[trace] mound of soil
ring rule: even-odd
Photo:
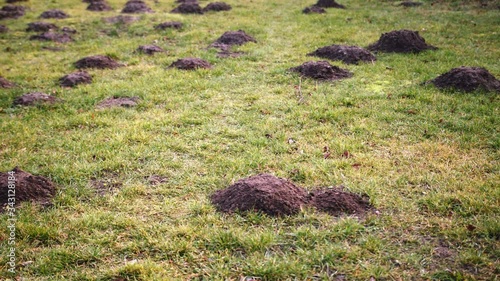
[[[84,71],[77,71],[64,76],[61,78],[59,80],[60,85],[64,87],[74,87],[78,85],[79,84],[88,84],[92,83],[92,77],[88,72]]]
[[[157,25],[154,28],[158,30],[163,30],[171,28],[176,29],[181,29],[183,25],[181,22],[173,21],[169,21],[171,22],[164,22]]]
[[[174,2],[179,3],[198,3],[198,0],[177,0]]]
[[[326,13],[326,10],[324,8],[316,6],[312,5],[314,6],[306,7],[302,12],[306,14],[315,13],[321,14],[322,13]]]
[[[64,19],[70,17],[64,11],[57,9],[52,9],[54,10],[50,10],[43,12],[40,16],[40,18],[48,19],[51,18],[60,19]]]
[[[310,61],[304,63],[301,65],[290,69],[290,71],[299,72],[302,76],[311,78],[319,80],[331,80],[331,81],[343,79],[348,78],[353,76],[354,74],[345,69],[342,69],[336,66],[331,65],[328,61]]]
[[[171,13],[191,14],[203,14],[203,11],[201,7],[199,6],[198,2],[185,2],[180,5],[172,10]]]
[[[61,30],[62,32],[70,34],[75,34],[78,32],[74,29],[69,27],[63,27]]]
[[[6,3],[10,3],[21,2],[26,2],[29,0],[6,0]]]
[[[2,19],[13,18],[15,19],[20,17],[24,15],[25,13],[26,8],[22,6],[12,5],[4,5],[0,10],[0,20]]]
[[[399,6],[408,7],[416,7],[421,5],[424,3],[418,2],[408,1],[404,1],[397,5]]]
[[[131,0],[126,3],[124,8],[122,9],[122,13],[153,13],[153,10],[146,5],[146,3],[140,0]]]
[[[21,202],[29,201],[42,204],[43,205],[50,205],[53,198],[56,194],[56,189],[53,183],[47,178],[40,176],[36,176],[26,172],[16,167],[10,172],[13,172],[10,176],[8,172],[0,173],[0,204],[3,206],[9,202],[9,181],[15,188],[15,203],[16,205]]]
[[[4,78],[5,77],[0,76],[0,88],[11,88],[15,86],[15,84],[11,82]]]
[[[47,41],[52,41],[60,43],[65,43],[73,41],[72,37],[66,33],[61,33],[50,31],[49,31],[36,35],[30,36],[30,40]]]
[[[139,17],[137,17],[126,15],[119,15],[119,16],[103,18],[103,21],[107,23],[114,24],[129,24],[131,23],[139,20]]]
[[[252,37],[247,34],[242,30],[237,30],[239,31],[227,31],[213,43],[209,46],[211,47],[218,48],[222,50],[226,50],[230,49],[231,46],[236,45],[242,45],[248,42],[252,42],[256,43],[257,41]]]
[[[16,98],[13,102],[13,106],[33,106],[40,103],[54,103],[58,100],[57,98],[47,94],[39,92],[31,92],[33,93],[28,93]]]
[[[210,63],[202,59],[196,58],[184,58],[176,61],[172,63],[169,67],[170,68],[175,68],[183,70],[194,70],[200,68],[209,69],[213,66]]]
[[[373,209],[373,208],[369,202],[367,196],[363,197],[353,193],[345,192],[338,188],[333,189],[324,189],[312,192],[310,195],[310,204],[319,210],[334,216],[339,216],[344,214],[355,215],[361,215]]]
[[[295,185],[290,181],[267,174],[261,174],[240,180],[225,189],[217,191],[211,196],[211,201],[215,206],[218,211],[231,213],[234,212],[260,211],[271,216],[280,216],[297,214],[303,205],[307,204],[308,195],[305,190]]]
[[[165,52],[163,49],[155,45],[143,45],[138,47],[137,52],[144,53],[144,54],[153,55],[154,53],[161,52]]]
[[[368,50],[373,51],[389,52],[400,53],[418,53],[427,50],[433,50],[437,49],[436,47],[429,45],[425,42],[425,39],[420,36],[417,31],[405,30],[398,30],[396,31],[392,31],[388,33],[383,33],[378,41],[368,47]]]
[[[91,1],[87,8],[87,10],[92,11],[108,11],[112,10],[112,9],[106,1],[102,0],[100,1]]]
[[[224,2],[212,2],[214,3],[209,3],[204,9],[203,7],[203,12],[214,11],[227,11],[232,9],[232,7],[228,4]]]
[[[2,25],[0,25],[0,33],[5,33],[9,31],[9,30],[6,26]]]
[[[33,23],[28,23],[28,28],[25,30],[28,32],[46,32],[50,30],[58,30],[58,28],[55,24],[44,22],[31,22]]]
[[[493,76],[488,70],[480,67],[465,67],[463,66],[458,68],[454,68],[447,72],[430,81],[432,83],[439,88],[445,89],[447,88],[454,89],[466,92],[472,92],[479,89],[484,91],[493,92],[500,92],[500,81]]]
[[[114,107],[133,107],[137,106],[137,103],[139,99],[139,97],[111,97],[100,102],[96,107],[100,109]]]
[[[336,3],[336,1],[332,0],[318,0],[318,1],[315,5],[315,6],[325,8],[335,8],[344,9],[347,8],[343,5]]]
[[[114,69],[122,66],[123,65],[119,63],[114,60],[110,57],[109,56],[95,55],[97,56],[93,56],[85,57],[75,62],[75,67],[79,69],[95,68],[100,69]]]
[[[344,62],[346,64],[357,64],[361,61],[368,62],[372,62],[376,60],[376,58],[373,54],[366,50],[362,48],[355,46],[335,45],[331,45],[320,48],[313,52],[308,54],[308,56],[315,56],[332,60],[336,60]]]

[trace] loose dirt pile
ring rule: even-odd
[[[48,19],[51,18],[60,19],[64,19],[70,17],[64,11],[57,9],[52,9],[54,10],[50,10],[43,12],[40,16],[40,18]]]
[[[37,35],[32,35],[29,40],[48,41],[52,41],[60,43],[65,43],[72,42],[73,40],[71,36],[66,33],[60,33],[52,31],[48,31]]]
[[[424,3],[418,2],[408,1],[404,1],[397,5],[399,6],[408,7],[416,7],[421,5]]]
[[[96,107],[96,108],[101,109],[115,107],[133,107],[137,106],[137,103],[139,99],[139,97],[111,97],[100,102]]]
[[[2,25],[0,25],[0,33],[5,33],[9,31],[9,30],[6,26]]]
[[[12,5],[4,5],[0,10],[0,20],[2,19],[6,19],[10,18],[15,19],[20,17],[24,15],[25,13],[26,8],[22,6]]]
[[[153,13],[153,10],[148,7],[145,2],[144,2],[140,0],[131,0],[126,3],[124,9],[123,7],[122,13]]]
[[[218,211],[227,213],[257,211],[273,216],[281,216],[298,214],[303,206],[311,206],[335,216],[339,216],[344,214],[355,215],[361,215],[374,209],[370,204],[367,197],[365,198],[355,194],[343,191],[339,188],[317,190],[309,193],[304,189],[285,179],[280,178],[267,174],[260,174],[237,181],[238,182],[224,189],[216,191],[211,197],[211,201]]]
[[[325,8],[335,8],[343,9],[347,8],[343,5],[337,3],[333,0],[318,0],[318,1],[315,5],[315,6]]]
[[[51,202],[56,193],[56,189],[53,183],[47,178],[40,176],[36,176],[26,172],[16,167],[10,172],[13,172],[10,176],[8,172],[0,173],[0,203],[2,207],[9,203],[9,182],[15,186],[15,203],[16,205],[22,202],[29,201],[41,204],[46,206],[51,204]]]
[[[15,86],[15,84],[11,82],[4,78],[5,77],[0,76],[0,88],[11,88]]]
[[[74,87],[80,84],[88,84],[92,83],[92,78],[90,74],[88,72],[84,71],[76,71],[78,72],[71,73],[60,78],[59,81],[60,85],[64,87]]]
[[[198,0],[177,0],[174,2],[179,3],[198,3]]]
[[[100,1],[91,1],[87,8],[87,10],[92,11],[108,11],[112,10],[112,9],[106,1],[102,0]]]
[[[405,30],[399,30],[395,31],[392,31],[388,33],[383,33],[378,41],[366,48],[371,51],[391,52],[398,53],[418,53],[427,50],[433,50],[437,49],[436,47],[429,45],[425,42],[425,39],[420,36],[417,31]]]
[[[314,6],[307,7],[302,11],[304,14],[317,13],[319,14],[326,13],[326,10],[323,8],[316,6],[312,5]]]
[[[335,45],[330,46],[322,47],[313,52],[308,54],[308,56],[315,56],[332,60],[336,60],[344,62],[346,64],[357,64],[361,61],[362,62],[371,62],[376,61],[376,57],[371,53],[369,51],[359,47],[355,46]]]
[[[103,21],[107,23],[114,24],[129,24],[131,23],[139,20],[139,17],[137,17],[126,15],[119,15],[119,16],[103,18]]]
[[[143,45],[138,47],[137,52],[144,53],[144,54],[153,55],[154,53],[161,52],[165,52],[163,49],[155,45]]]
[[[16,98],[13,102],[13,106],[33,106],[42,103],[54,103],[59,100],[57,98],[47,94],[39,92],[31,92],[33,93],[28,93]]]
[[[117,62],[110,57],[109,56],[95,55],[97,56],[93,56],[85,57],[75,62],[75,67],[79,69],[95,68],[100,69],[114,69],[123,66],[123,65]]]
[[[224,51],[225,51],[229,50],[232,46],[237,45],[242,45],[249,42],[253,42],[256,43],[257,41],[252,37],[247,34],[242,30],[237,30],[239,31],[227,31],[213,43],[209,46],[211,47],[218,48]]]
[[[158,30],[163,30],[171,28],[176,29],[181,29],[183,25],[181,22],[173,21],[169,21],[171,22],[164,22],[159,24],[153,27]]]
[[[432,83],[437,87],[443,89],[454,89],[466,92],[472,92],[476,90],[481,90],[489,92],[495,92],[500,93],[500,81],[493,76],[488,70],[480,67],[465,67],[463,66],[458,68],[454,68],[447,72],[430,81]]]
[[[348,78],[353,76],[354,74],[345,69],[342,69],[336,66],[331,65],[328,61],[310,61],[298,66],[290,69],[290,71],[297,72],[301,74],[301,76],[307,77],[319,80],[328,80],[332,81],[337,80]]]
[[[194,70],[200,68],[206,69],[210,69],[212,66],[210,63],[202,59],[196,58],[184,58],[176,61],[172,63],[169,67],[170,68],[175,68],[183,70]]]
[[[185,2],[180,5],[172,10],[171,13],[190,14],[203,14],[203,11],[198,2]]]
[[[54,24],[45,22],[31,22],[33,23],[28,23],[28,28],[25,30],[28,32],[46,32],[50,30],[56,30],[60,29]]]
[[[212,2],[214,3],[209,3],[204,9],[203,7],[203,12],[214,11],[227,11],[232,9],[232,7],[228,4],[224,2]]]

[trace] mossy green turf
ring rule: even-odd
[[[78,0],[19,2],[30,9],[19,20],[1,20],[11,31],[0,35],[0,74],[19,85],[0,94],[1,172],[17,166],[32,173],[47,176],[59,187],[53,206],[45,210],[27,203],[18,208],[17,236],[18,274],[28,280],[138,280],[236,280],[249,275],[266,280],[327,280],[345,275],[348,280],[426,280],[495,280],[499,274],[500,116],[498,94],[443,91],[422,83],[460,65],[484,67],[499,78],[500,43],[498,10],[470,2],[465,5],[427,2],[421,7],[406,9],[385,1],[344,0],[347,10],[329,9],[325,15],[304,15],[300,11],[312,1],[226,1],[234,7],[231,11],[198,15],[168,14],[176,5],[171,1],[146,2],[157,13],[140,15],[140,20],[127,26],[103,23],[100,18],[118,15],[126,1],[108,0],[114,11],[100,13],[85,11],[86,4]],[[272,218],[257,213],[244,216],[217,213],[209,201],[210,194],[231,184],[235,180],[262,172],[284,177],[310,189],[321,186],[344,185],[348,191],[367,193],[380,213],[363,219],[333,217],[307,210],[294,217]],[[355,73],[353,78],[326,84],[300,78],[286,70],[314,58],[304,55],[330,43],[365,46],[377,40],[381,33],[399,29],[418,30],[428,43],[440,49],[419,54],[378,54],[375,64],[346,65],[331,62]],[[72,16],[68,19],[47,21],[77,29],[75,42],[63,45],[28,40],[27,25],[49,8],[60,8]],[[75,70],[73,63],[86,55],[107,54],[128,65],[115,70],[90,70],[95,83],[67,90],[58,86],[58,78]],[[259,41],[236,48],[247,53],[240,58],[220,59],[208,46],[225,31],[242,29]],[[29,91],[43,91],[63,99],[62,103],[26,108],[10,106],[14,98]],[[214,65],[214,69],[189,72],[165,68],[181,57],[201,57]],[[140,96],[139,107],[97,110],[94,105],[109,96]],[[7,215],[0,215],[0,276],[7,277]],[[98,196],[90,183],[97,178],[122,184],[104,196]],[[156,44],[167,50],[167,54],[144,55],[133,52],[139,45]],[[182,30],[155,31],[153,25],[174,19],[185,23]],[[147,184],[149,175],[167,176],[166,182],[153,186]],[[44,45],[63,47],[59,53],[41,49]],[[326,146],[331,156],[324,159]],[[342,157],[347,150],[352,157]]]

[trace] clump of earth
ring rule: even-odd
[[[88,84],[92,83],[92,77],[88,72],[84,71],[77,71],[64,76],[61,78],[59,80],[60,85],[64,87],[74,87],[80,84]]]
[[[95,68],[100,69],[114,69],[123,66],[123,65],[115,61],[115,60],[108,56],[98,55],[93,56],[85,57],[75,62],[75,67],[79,69]]]
[[[203,12],[214,11],[227,11],[232,9],[232,7],[228,4],[224,2],[211,2],[213,3],[209,3],[204,9],[203,7]]]
[[[314,6],[306,7],[302,12],[305,14],[317,13],[318,14],[326,13],[326,10],[324,8],[313,5]]]
[[[399,2],[398,6],[409,7],[415,7],[420,6],[424,3],[418,2],[408,1],[404,1],[400,3]]]
[[[28,32],[46,32],[50,30],[56,30],[60,29],[54,24],[45,22],[31,22],[33,23],[28,23],[28,26],[26,30]]]
[[[153,45],[141,45],[143,46],[139,46],[137,50],[138,52],[150,55],[153,55],[154,53],[161,52],[165,52],[164,49],[160,48],[159,46]]]
[[[5,77],[0,76],[0,88],[11,88],[15,86],[15,84],[11,82],[4,78]]]
[[[5,25],[0,25],[0,33],[5,33],[9,31],[8,27],[4,26]]]
[[[39,104],[46,103],[50,103],[48,104],[54,103],[59,100],[55,97],[41,92],[31,92],[33,93],[28,93],[18,97],[13,101],[13,106],[33,106]]]
[[[194,70],[200,68],[205,69],[209,69],[213,66],[210,63],[202,59],[198,58],[182,58],[172,63],[169,67],[170,68],[175,68],[183,70]]]
[[[224,51],[230,50],[229,49],[233,46],[238,45],[242,45],[249,42],[253,42],[255,43],[257,42],[254,38],[247,34],[242,30],[237,30],[239,31],[228,31],[218,38],[215,42],[210,45],[210,47],[218,48]]]
[[[290,71],[297,72],[302,76],[319,80],[328,80],[333,81],[352,77],[354,74],[345,69],[340,68],[336,66],[331,65],[328,61],[310,61],[304,63],[301,65],[290,69]]]
[[[26,2],[29,0],[6,0],[6,3],[10,3],[21,2]]]
[[[405,30],[400,30],[392,31],[387,33],[383,33],[378,41],[370,45],[367,49],[371,51],[391,52],[398,53],[418,53],[427,50],[433,50],[438,49],[433,46],[426,43],[424,38],[419,35],[418,31]]]
[[[32,35],[29,40],[48,41],[52,41],[60,43],[65,43],[73,41],[72,37],[66,33],[62,33],[56,32],[49,30],[51,31],[44,32],[40,34],[36,35]]]
[[[159,24],[153,27],[158,30],[163,30],[171,28],[176,29],[181,29],[183,25],[181,22],[175,21],[170,21],[168,22],[164,22]]]
[[[113,10],[105,0],[101,0],[99,1],[91,1],[88,6],[87,9],[87,10],[92,11],[108,11]]]
[[[357,46],[333,45],[320,48],[315,51],[308,54],[308,56],[315,56],[327,59],[334,60],[342,61],[346,64],[357,64],[361,61],[362,62],[372,62],[376,61],[376,57],[372,53],[367,50]]]
[[[366,195],[365,197],[352,193],[343,191],[342,188],[334,188],[332,189],[324,189],[311,192],[310,197],[310,204],[318,210],[334,216],[340,216],[344,214],[353,215],[362,215],[371,210],[373,210],[373,208],[369,202],[369,199]]]
[[[476,90],[481,90],[489,92],[495,92],[500,93],[500,81],[493,76],[489,71],[484,68],[478,67],[469,67],[461,66],[463,67],[454,68],[447,72],[430,81],[432,83],[437,87],[443,89],[453,89],[466,92],[472,92]]]
[[[175,8],[171,11],[172,13],[189,14],[203,14],[203,11],[198,2],[186,2],[179,5],[179,6]]]
[[[122,9],[122,13],[153,13],[153,10],[147,6],[147,5],[144,1],[138,0],[131,0],[126,3],[124,8]]]
[[[347,8],[343,5],[337,3],[336,1],[332,0],[318,0],[318,1],[315,5],[315,6],[325,8],[335,8],[344,9]]]
[[[140,97],[112,97],[104,100],[99,103],[96,107],[99,109],[109,108],[114,107],[133,107],[137,106],[139,98]]]
[[[48,179],[42,176],[33,175],[16,167],[12,171],[8,172],[0,173],[0,203],[2,206],[8,205],[9,201],[9,181],[15,188],[15,203],[16,205],[22,202],[30,201],[36,203],[46,206],[51,204],[53,198],[56,194],[56,189],[54,184]]]
[[[26,8],[22,6],[12,5],[9,4],[4,6],[0,9],[0,20],[2,19],[6,19],[10,18],[12,19],[16,19],[24,15],[25,13]]]
[[[70,16],[63,11],[58,9],[54,9],[52,10],[44,11],[40,16],[40,18],[48,19],[52,18],[57,19],[64,19],[69,17]]]

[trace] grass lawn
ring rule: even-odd
[[[16,240],[17,274],[8,273],[8,214],[0,214],[0,280],[374,280],[460,280],[497,280],[500,273],[500,101],[498,93],[444,91],[422,83],[459,66],[481,66],[500,78],[500,18],[498,1],[424,1],[422,6],[408,9],[394,5],[398,2],[371,0],[339,0],[347,9],[328,9],[326,14],[303,14],[301,10],[315,1],[283,0],[226,1],[233,10],[201,15],[184,15],[168,13],[176,6],[173,0],[145,1],[156,13],[137,15],[139,20],[130,24],[108,24],[101,19],[118,15],[126,0],[107,0],[114,10],[91,13],[80,0],[15,2],[29,8],[23,18],[0,20],[10,31],[0,34],[0,75],[17,84],[13,89],[0,89],[0,171],[5,172],[17,166],[28,172],[50,178],[59,188],[50,208],[27,203],[17,207]],[[209,196],[239,179],[260,173],[269,173],[289,179],[310,190],[319,187],[343,185],[348,191],[367,194],[380,213],[361,218],[332,216],[306,208],[295,216],[275,218],[260,214],[220,214],[210,203]],[[438,50],[414,54],[377,54],[377,62],[352,65],[329,61],[354,73],[354,77],[334,82],[319,82],[301,77],[287,70],[315,58],[305,54],[332,43],[366,47],[386,32],[401,29],[415,30]],[[27,40],[35,33],[25,31],[28,23],[36,21],[43,11],[56,7],[68,13],[70,18],[43,20],[76,29],[75,41],[65,44]],[[57,79],[76,70],[73,63],[88,55],[108,55],[127,65],[113,70],[89,70],[94,83],[73,88],[59,87]],[[234,48],[246,54],[237,58],[217,58],[217,50],[206,48],[226,31],[242,29],[258,41]],[[32,107],[12,107],[15,97],[34,90],[56,96],[63,102]],[[199,57],[210,62],[214,68],[186,72],[166,67],[182,57]],[[95,109],[100,100],[114,96],[140,98],[137,108]],[[168,51],[150,56],[135,52],[139,45],[155,44]],[[153,25],[173,20],[184,23],[182,30],[155,30]],[[151,175],[161,179],[156,185],[149,184]],[[50,51],[43,47],[60,47],[61,51]],[[325,146],[331,155],[325,158]]]

